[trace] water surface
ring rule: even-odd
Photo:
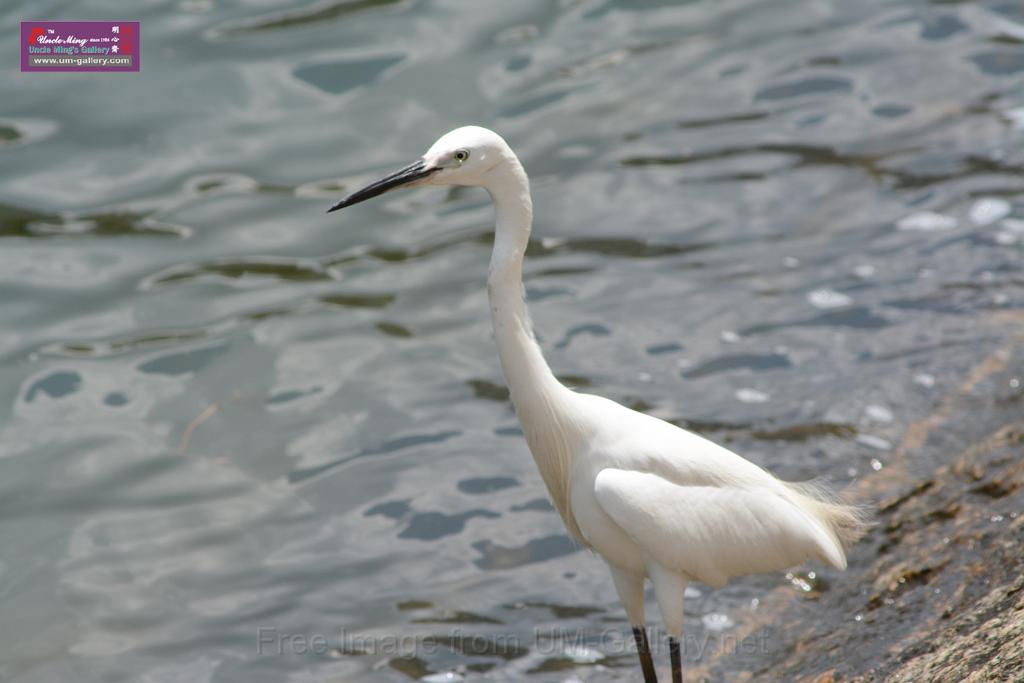
[[[0,125],[0,679],[19,682],[408,680],[454,670],[472,681],[620,680],[636,675],[624,616],[601,561],[571,544],[549,504],[507,401],[491,340],[484,289],[492,212],[482,191],[418,189],[327,216],[323,211],[345,191],[420,154],[450,127],[475,122],[498,130],[516,148],[532,178],[537,222],[526,273],[532,315],[551,365],[566,382],[699,430],[788,479],[823,477],[841,486],[885,467],[901,432],[1007,332],[987,322],[1024,305],[1021,268],[1024,233],[1024,13],[1012,2],[518,2],[338,1],[185,0],[132,9],[145,34],[141,74],[20,74],[7,63]],[[784,576],[741,579],[714,593],[697,585],[687,604],[686,632],[715,646]],[[124,9],[99,3],[9,3],[2,18],[109,19]],[[14,31],[7,31],[0,52],[14,55]]]

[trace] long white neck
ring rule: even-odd
[[[545,360],[533,334],[523,296],[522,267],[532,224],[532,204],[527,176],[517,161],[497,169],[499,174],[487,188],[494,202],[496,214],[496,231],[488,278],[488,291],[495,336],[503,372],[511,397],[521,421],[526,422],[538,411],[533,409],[558,401],[568,390],[558,382]]]
[[[488,278],[488,291],[495,337],[504,376],[529,446],[554,503],[572,535],[581,538],[568,505],[569,474],[574,454],[575,429],[571,409],[576,395],[558,381],[547,364],[533,334],[523,295],[522,268],[532,223],[532,204],[527,176],[516,158],[512,157],[492,172],[494,176],[486,186],[494,202],[496,214],[496,231]]]

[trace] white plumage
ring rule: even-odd
[[[673,680],[682,680],[678,642],[681,637],[685,586],[693,580],[720,587],[732,576],[783,569],[813,558],[839,569],[847,567],[844,547],[861,533],[864,526],[858,509],[832,502],[827,494],[812,487],[783,482],[732,452],[697,435],[603,398],[571,391],[555,379],[535,341],[522,296],[522,266],[533,218],[528,178],[515,154],[500,136],[484,128],[472,126],[455,129],[438,140],[421,160],[347,197],[330,209],[334,211],[404,185],[477,185],[489,191],[496,209],[496,231],[487,284],[495,335],[503,372],[527,441],[552,500],[571,535],[605,559],[636,636],[646,682],[656,679],[646,640],[643,592],[644,579],[650,580],[670,641]]]

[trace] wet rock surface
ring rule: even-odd
[[[897,451],[899,458],[892,466],[863,481],[856,497],[876,500],[876,527],[851,551],[849,571],[834,576],[828,590],[801,591],[802,599],[794,600],[791,591],[779,590],[769,595],[750,623],[741,625],[741,638],[763,637],[770,645],[767,652],[733,652],[694,671],[696,680],[848,682],[899,681],[1024,681],[1024,389],[1020,375],[1024,365],[1024,346],[1019,338],[979,362],[955,390],[940,401],[932,415],[909,426]],[[914,461],[931,461],[924,454],[946,462],[928,475],[915,470]]]

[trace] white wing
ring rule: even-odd
[[[594,484],[594,492],[599,505],[633,540],[643,553],[667,569],[676,571],[712,586],[720,586],[733,576],[781,569],[799,564],[812,557],[839,567],[845,567],[844,553],[819,522],[791,502],[774,492],[730,487],[677,485],[655,474],[610,468],[599,471]]]

